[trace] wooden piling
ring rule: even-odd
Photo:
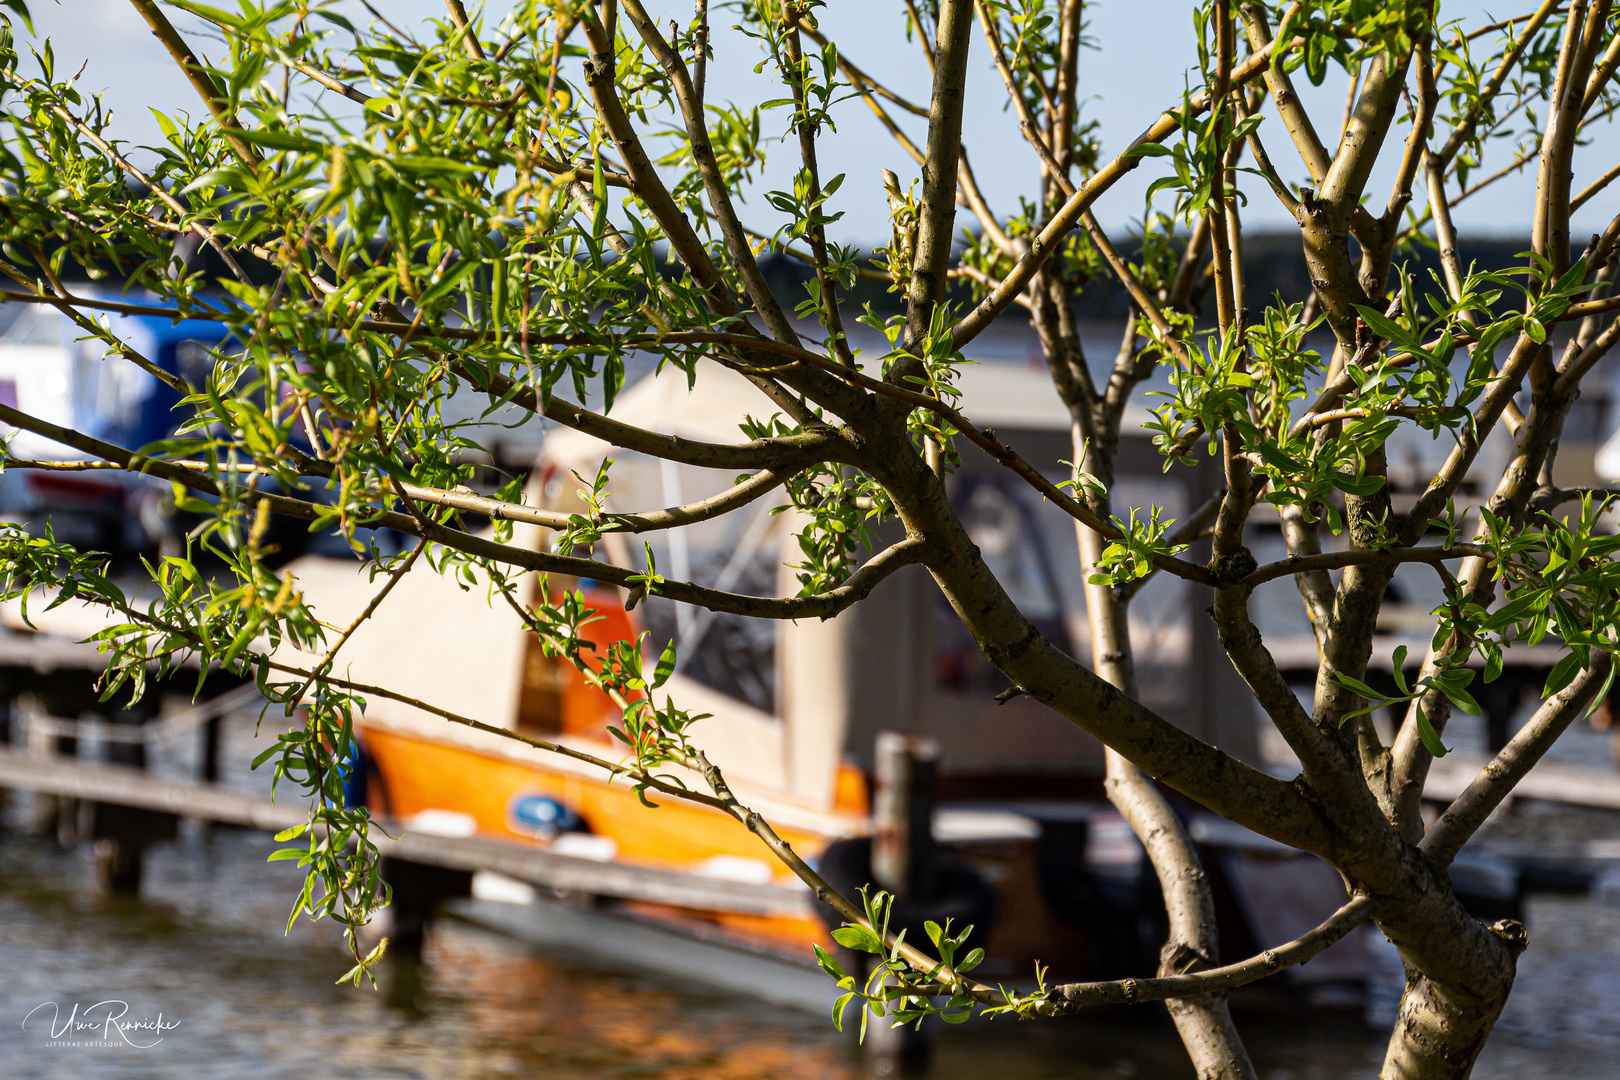
[[[389,924],[387,931],[390,955],[419,955],[427,928],[436,916],[438,907],[447,900],[470,896],[472,872],[385,856],[381,862],[380,873],[393,892],[388,910]]]
[[[97,801],[86,803],[80,835],[93,843],[95,883],[99,891],[111,895],[138,895],[143,873],[145,850],[154,844],[177,839],[179,818],[176,814]]]
[[[93,844],[93,872],[97,890],[105,895],[138,895],[143,871],[143,849],[137,845],[109,837],[95,840]]]
[[[874,832],[871,853],[871,869],[874,882],[900,900],[914,903],[927,902],[935,895],[939,864],[938,849],[933,837],[932,822],[938,798],[939,745],[934,740],[881,731],[875,740],[873,815]],[[925,1071],[931,1056],[931,1042],[927,1030],[913,1026],[891,1027],[889,1018],[869,1016],[863,1051],[871,1072],[877,1075],[916,1075]]]
[[[203,782],[213,784],[218,782],[220,773],[221,735],[222,716],[216,713],[208,718],[201,727],[198,770],[198,779]]]
[[[885,731],[876,736],[874,774],[872,873],[876,884],[903,900],[926,901],[932,897],[938,866],[937,848],[932,836],[932,820],[938,793],[938,742]]]

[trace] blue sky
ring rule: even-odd
[[[1084,54],[1082,77],[1086,114],[1099,122],[1106,151],[1119,149],[1181,95],[1188,67],[1196,61],[1187,0],[1101,0],[1090,8],[1090,34],[1101,48]],[[30,0],[37,31],[52,39],[59,71],[71,72],[86,63],[80,83],[90,89],[106,89],[118,136],[137,143],[157,140],[157,129],[147,107],[198,112],[200,105],[127,0]],[[832,207],[846,214],[830,231],[843,242],[879,243],[888,231],[878,171],[891,167],[905,180],[918,172],[859,101],[847,101],[837,110],[838,132],[824,140],[820,153],[823,175],[849,174]],[[979,38],[974,41],[964,131],[981,185],[998,210],[1012,209],[1020,195],[1032,193],[1037,165],[1005,109],[1006,96]],[[893,88],[926,102],[928,73],[916,46],[902,33],[904,5],[893,0],[829,0],[820,19],[850,58],[873,73],[886,72]],[[1470,234],[1527,235],[1533,164],[1516,180],[1508,180],[1462,204],[1456,215],[1460,230]],[[718,28],[707,98],[750,103],[781,93],[751,68],[761,59],[756,44]],[[1142,212],[1142,193],[1156,171],[1150,160],[1107,195],[1096,208],[1108,229],[1122,233]],[[1291,221],[1268,190],[1253,176],[1241,181],[1250,201],[1243,216],[1248,227],[1291,228]],[[1620,158],[1620,138],[1607,126],[1576,157],[1577,189]],[[1302,82],[1302,92],[1323,132],[1337,127],[1343,103],[1345,79],[1330,77],[1320,90]],[[1576,238],[1600,229],[1620,210],[1619,184],[1581,209],[1571,231]],[[395,23],[444,16],[442,0],[372,0]],[[1304,177],[1274,116],[1261,127],[1273,158],[1289,180]],[[789,187],[797,164],[796,144],[775,146],[765,174],[765,188]],[[1447,3],[1442,16],[1476,18],[1486,12],[1515,12],[1521,5],[1475,3]],[[778,223],[762,199],[754,197],[742,209],[752,226],[773,230]],[[1388,193],[1388,166],[1373,175],[1373,202],[1381,207]],[[662,3],[672,17],[689,18],[690,2]],[[204,55],[217,51],[217,43],[198,36],[194,44]],[[358,2],[338,5],[356,18],[367,18]],[[916,120],[912,137],[921,143],[925,124]],[[506,4],[492,0],[487,9],[498,14]],[[767,114],[766,131],[779,114]]]

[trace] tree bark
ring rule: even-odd
[[[1511,991],[1517,956],[1524,946],[1523,928],[1514,923],[1491,928],[1505,938],[1516,933],[1516,940],[1506,941],[1496,964],[1480,965],[1486,968],[1472,985],[1465,986],[1425,976],[1408,963],[1406,988],[1379,1080],[1466,1080]]]
[[[1106,794],[1143,844],[1160,885],[1168,917],[1169,933],[1161,952],[1158,973],[1162,976],[1206,969],[1219,964],[1217,930],[1209,885],[1196,852],[1179,819],[1146,774],[1114,750],[1106,749]],[[1201,1080],[1250,1080],[1257,1075],[1233,1022],[1224,993],[1191,998],[1167,1000],[1167,1010]],[[1107,542],[1097,533],[1076,522],[1090,629],[1093,671],[1132,698],[1137,694],[1126,607],[1112,587],[1088,581]],[[1105,487],[1112,475],[1111,463],[1092,460],[1103,455],[1089,455],[1085,470],[1104,479]],[[1085,442],[1077,424],[1074,431],[1075,460],[1080,461]],[[1109,510],[1105,498],[1095,509],[1105,516]]]

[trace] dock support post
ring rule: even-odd
[[[111,837],[95,839],[92,847],[94,876],[97,890],[106,895],[138,896],[143,870],[143,849],[137,844]]]
[[[80,836],[92,840],[94,874],[98,890],[107,895],[138,895],[144,868],[144,852],[151,844],[178,838],[178,816],[171,814],[109,803],[91,802],[81,816]],[[104,746],[104,754],[109,763],[145,771],[148,764],[145,738],[110,741]],[[118,728],[141,732],[151,713],[150,708],[117,711],[106,720]]]
[[[201,727],[201,744],[199,754],[199,780],[212,784],[219,782],[222,716],[216,714],[210,717]]]
[[[900,899],[922,901],[930,900],[937,871],[937,852],[932,833],[932,820],[938,792],[938,744],[932,740],[911,737],[892,732],[879,733],[875,744],[873,817],[875,830],[872,852],[872,872],[876,883]]]
[[[876,737],[874,761],[873,836],[871,863],[873,881],[901,901],[926,902],[933,898],[938,870],[938,854],[931,826],[938,795],[938,742],[884,731]],[[925,1071],[931,1055],[931,1039],[926,1029],[891,1027],[887,1018],[869,1017],[864,1053],[875,1075],[915,1075]]]
[[[63,750],[62,741],[31,721],[42,713],[34,695],[22,695],[14,703],[12,709],[14,722],[21,714],[28,753],[41,758],[59,756]],[[59,814],[63,800],[53,794],[34,791],[26,793],[25,811],[20,815],[22,829],[31,836],[49,837],[59,832]]]
[[[389,939],[388,956],[419,956],[427,926],[435,919],[437,907],[448,899],[471,896],[471,872],[421,864],[385,856],[380,867],[382,877],[392,890],[386,935]]]
[[[12,720],[14,697],[4,679],[0,676],[0,748],[10,750],[13,741]],[[13,793],[8,790],[0,787],[0,832],[5,829]]]

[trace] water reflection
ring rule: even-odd
[[[433,932],[422,960],[389,963],[376,992],[332,985],[347,965],[330,928],[301,925],[281,936],[294,881],[289,864],[265,864],[271,841],[257,834],[222,831],[152,851],[142,900],[99,898],[91,889],[87,855],[12,836],[0,845],[0,1073],[29,1080],[100,1080],[104,1078],[414,1078],[444,1080],[521,1077],[663,1080],[852,1080],[873,1075],[873,1066],[823,1020],[726,997],[690,993],[655,979],[593,971],[546,958],[502,937],[450,922]],[[1532,946],[1523,963],[1519,990],[1476,1075],[1487,1078],[1620,1076],[1620,1039],[1604,1007],[1620,988],[1620,914],[1576,899],[1537,899],[1530,908]],[[1191,1077],[1173,1031],[1157,1009],[1139,1009],[1057,1023],[996,1021],[942,1033],[929,1075],[932,1080],[1123,1080]],[[1240,1017],[1263,1080],[1358,1080],[1375,1076],[1384,1038],[1352,1015],[1246,1015]],[[126,1000],[132,1017],[161,1014],[182,1024],[150,1050],[53,1047],[42,1027],[21,1028],[21,1018],[42,1002],[91,1004],[110,998]]]

